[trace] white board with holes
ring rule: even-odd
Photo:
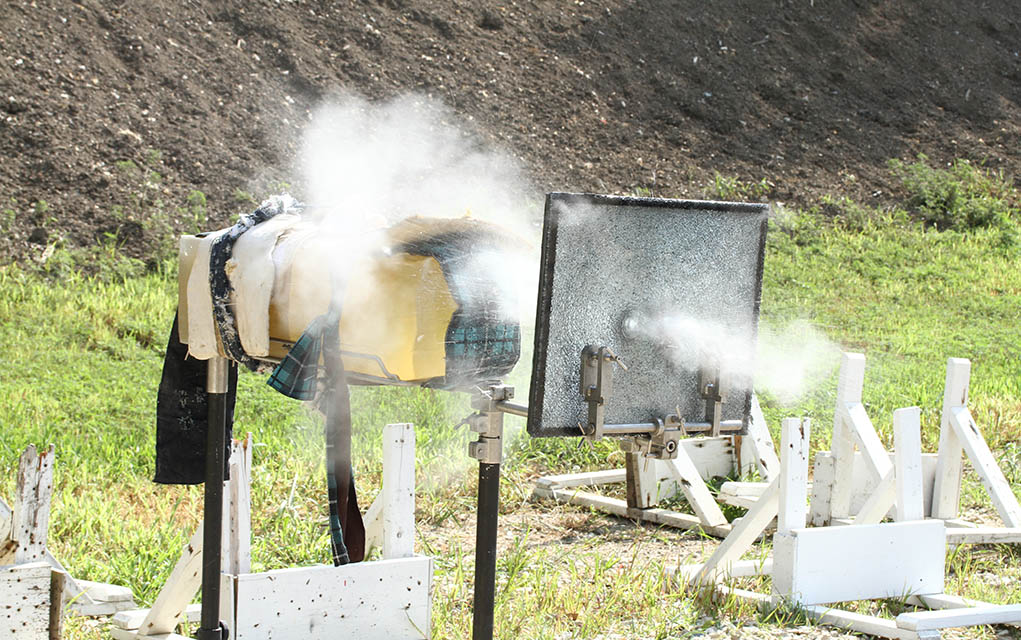
[[[333,640],[341,638],[396,640],[429,638],[432,558],[417,556],[413,557],[351,564],[338,567],[324,566],[285,569],[237,576],[234,596],[237,603],[234,637],[238,640]]]

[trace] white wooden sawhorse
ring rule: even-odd
[[[904,639],[939,638],[941,628],[981,625],[1021,623],[1021,605],[991,605],[944,594],[946,532],[942,520],[923,520],[922,463],[919,408],[898,409],[894,414],[896,448],[894,482],[895,523],[861,524],[807,528],[809,421],[783,420],[780,473],[705,563],[678,568],[677,573],[691,584],[710,585],[718,592],[764,606],[775,606],[784,602],[795,603],[809,617],[821,623],[888,638]],[[908,596],[908,603],[931,610],[903,613],[894,619],[860,614],[823,605],[836,602]],[[760,561],[739,560],[775,516],[778,522],[771,559]],[[769,574],[774,585],[770,595],[725,585],[726,578]]]
[[[412,424],[390,424],[383,431],[383,487],[365,515],[367,554],[371,547],[382,548],[382,560],[331,566],[292,568],[256,573],[250,573],[250,480],[252,436],[231,445],[230,478],[224,490],[225,518],[221,586],[221,618],[230,627],[232,640],[252,640],[259,638],[326,640],[342,637],[390,640],[430,638],[432,558],[414,555],[415,436]],[[187,640],[174,632],[182,621],[199,621],[200,605],[191,603],[201,587],[202,528],[200,524],[151,608],[114,615],[112,634],[116,640]]]
[[[1021,543],[1021,508],[967,407],[970,361],[951,357],[948,361],[941,421],[939,453],[922,455],[922,494],[923,515],[947,521],[947,543]],[[810,520],[814,525],[876,523],[893,514],[895,478],[893,456],[885,450],[861,402],[866,360],[862,354],[844,353],[841,366],[831,452],[818,454],[815,463]],[[963,453],[967,455],[1007,527],[979,527],[958,519]]]
[[[627,453],[624,469],[539,477],[533,493],[538,498],[551,498],[564,503],[590,507],[618,516],[684,529],[699,528],[711,535],[723,537],[729,534],[731,527],[705,482],[715,477],[726,477],[754,471],[767,480],[775,477],[779,465],[770,434],[757,400],[753,395],[751,418],[747,434],[743,436],[685,438],[680,440],[676,459],[660,460],[633,453]],[[692,515],[655,507],[659,502],[672,497],[681,492],[696,514]],[[602,496],[582,488],[626,482],[626,500]]]
[[[49,519],[53,488],[54,446],[39,453],[34,445],[29,445],[20,457],[13,508],[0,498],[0,566],[33,564],[41,562],[62,574],[62,603],[68,606],[69,610],[84,615],[109,615],[119,611],[136,607],[131,590],[125,587],[74,579],[54,555],[47,549]],[[7,601],[0,598],[0,606]]]

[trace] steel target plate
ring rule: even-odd
[[[546,201],[532,375],[527,430],[534,437],[579,436],[588,411],[579,389],[581,352],[588,345],[609,346],[629,369],[614,371],[612,396],[606,406],[606,424],[644,423],[677,412],[688,422],[704,420],[706,403],[699,389],[700,370],[706,365],[719,365],[729,387],[722,420],[742,420],[746,426],[750,410],[768,206],[759,204],[620,197],[589,194],[550,193]]]

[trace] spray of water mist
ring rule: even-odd
[[[471,268],[499,276],[498,304],[505,306],[508,315],[530,324],[537,280],[539,220],[532,205],[538,199],[510,154],[486,146],[444,105],[419,95],[404,95],[385,102],[371,102],[355,95],[344,95],[318,107],[303,136],[299,164],[304,198],[321,231],[335,247],[333,272],[343,274],[361,260],[385,249],[383,229],[411,216],[450,218],[469,217],[501,226],[520,240],[520,251],[483,251],[473,255]],[[441,458],[469,460],[463,453],[463,441],[450,443],[459,450]],[[522,362],[531,362],[528,354],[522,353]],[[373,315],[366,316],[365,322],[374,322]],[[464,416],[447,416],[455,422]],[[449,474],[425,474],[434,478]]]
[[[786,407],[795,404],[819,382],[825,379],[839,361],[840,348],[806,321],[796,321],[783,326],[760,325],[757,337],[747,332],[737,331],[723,324],[694,318],[685,314],[635,315],[625,319],[625,331],[633,336],[648,339],[659,343],[673,365],[691,371],[704,367],[719,366],[722,374],[734,384],[768,392]]]

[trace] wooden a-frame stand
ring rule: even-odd
[[[52,597],[55,605],[64,604],[70,611],[87,616],[109,615],[119,611],[136,607],[131,590],[126,587],[74,579],[47,547],[49,518],[53,487],[54,447],[39,453],[34,445],[29,445],[20,457],[13,507],[0,499],[0,566],[10,567],[8,574],[14,576],[16,568],[41,563],[39,571],[51,571],[60,575],[61,588],[54,593],[61,598]],[[9,604],[5,598],[0,598],[0,605]],[[19,598],[15,592],[6,597]]]
[[[633,453],[627,453],[625,469],[539,477],[533,493],[538,498],[551,498],[564,503],[590,507],[615,515],[683,529],[699,528],[713,536],[726,537],[732,529],[706,484],[707,480],[717,477],[728,477],[754,471],[768,481],[776,475],[779,464],[768,428],[756,398],[753,395],[751,418],[747,435],[741,436],[700,437],[680,440],[676,459],[660,460]],[[670,498],[681,492],[696,514],[692,515],[655,507],[659,502]],[[602,496],[582,488],[626,482],[626,500]],[[720,500],[734,504],[745,505],[745,499],[739,494],[742,483],[726,483],[723,487],[737,491],[729,496],[721,490]]]
[[[415,446],[413,424],[390,424],[383,431],[383,487],[365,515],[366,549],[381,548],[383,559],[338,566],[315,566],[250,573],[250,481],[252,437],[232,445],[229,480],[224,491],[224,537],[221,582],[221,617],[228,625],[232,640],[252,640],[257,638],[327,640],[342,637],[389,640],[430,638],[431,612],[432,558],[414,555]],[[174,632],[182,621],[198,621],[201,605],[191,603],[201,587],[202,529],[200,524],[151,608],[122,612],[114,616],[111,634],[117,640],[188,640]]]
[[[865,360],[860,354],[845,354],[841,369],[832,452],[816,460],[812,507],[813,522],[835,525],[807,528],[808,423],[785,419],[782,432],[780,474],[755,497],[746,515],[705,563],[678,568],[678,573],[693,584],[712,584],[716,590],[761,605],[776,605],[785,600],[797,604],[808,616],[820,622],[886,638],[938,638],[941,628],[978,625],[1021,623],[1021,605],[992,605],[943,594],[945,544],[1016,541],[1017,527],[989,529],[966,527],[956,520],[962,448],[966,451],[1008,525],[1018,503],[966,408],[969,362],[955,358],[949,361],[941,431],[941,451],[928,466],[921,452],[920,410],[914,407],[894,412],[895,453],[891,462],[860,402]],[[931,610],[902,613],[895,620],[845,611],[821,605],[834,602],[892,597],[906,599],[906,603]],[[741,562],[740,558],[775,517],[778,523],[771,559]],[[768,595],[731,587],[723,579],[757,575],[771,575],[774,593]],[[855,466],[867,466],[873,474],[871,490],[862,490],[862,474],[854,475]],[[895,523],[879,524],[892,506]],[[854,512],[854,518],[839,517]]]

